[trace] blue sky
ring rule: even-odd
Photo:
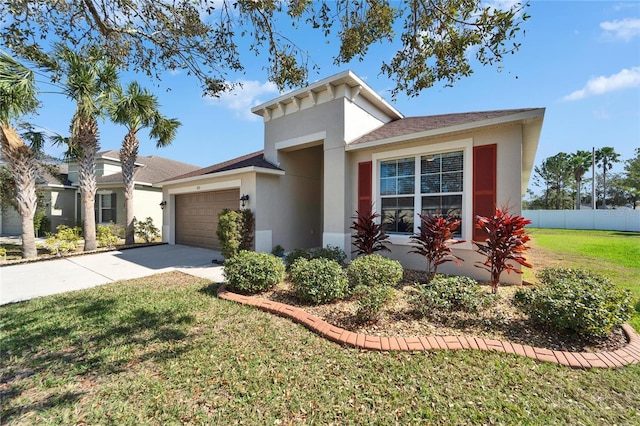
[[[433,86],[412,99],[401,95],[391,101],[392,82],[378,74],[382,60],[391,58],[395,51],[392,44],[374,45],[364,61],[338,66],[333,65],[332,58],[338,48],[336,41],[306,36],[306,31],[300,31],[300,45],[307,49],[321,71],[310,75],[311,82],[350,68],[406,116],[412,116],[529,107],[546,107],[546,114],[535,164],[562,151],[567,153],[612,145],[624,160],[632,157],[635,148],[640,147],[640,1],[553,1],[533,0],[527,12],[531,17],[522,27],[526,34],[519,36],[520,51],[505,58],[500,68],[475,66],[473,75],[459,82],[453,87]],[[203,167],[261,149],[263,141],[263,119],[250,113],[251,107],[280,95],[274,85],[266,81],[265,59],[249,53],[242,58],[246,67],[246,73],[230,76],[230,81],[243,82],[243,88],[217,99],[203,97],[197,80],[182,73],[165,73],[161,82],[147,80],[143,75],[122,74],[123,82],[136,79],[159,97],[163,113],[183,122],[171,147],[157,149],[144,130],[140,133],[141,155],[160,155]],[[73,113],[73,104],[60,95],[42,94],[42,108],[32,122],[66,136]],[[104,123],[100,127],[102,149],[118,149],[125,132],[124,128]],[[620,164],[614,171],[623,171]]]

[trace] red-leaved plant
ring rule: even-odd
[[[367,255],[372,254],[378,251],[392,251],[386,246],[389,236],[383,231],[381,223],[376,223],[376,219],[381,216],[377,213],[373,213],[371,206],[367,211],[363,212],[356,211],[355,220],[350,228],[356,231],[352,236],[353,244],[356,248],[353,252],[359,255]]]
[[[438,266],[449,261],[454,261],[458,266],[463,259],[453,254],[449,246],[462,243],[466,240],[456,240],[452,238],[454,232],[460,225],[461,221],[452,216],[442,217],[444,216],[418,214],[422,224],[418,227],[419,233],[415,234],[410,237],[411,242],[415,245],[415,249],[408,252],[419,254],[425,257],[427,262],[427,272],[430,280],[436,275]]]
[[[497,293],[501,273],[505,271],[523,274],[512,261],[520,265],[531,268],[532,266],[523,255],[529,248],[526,244],[530,239],[525,228],[531,221],[519,215],[510,215],[509,208],[496,209],[495,215],[491,217],[477,216],[475,224],[476,228],[483,229],[488,235],[484,242],[473,242],[477,247],[476,252],[486,256],[486,262],[476,262],[476,266],[489,271],[491,276],[492,293]]]

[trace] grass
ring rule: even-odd
[[[441,424],[640,424],[640,365],[611,370],[576,370],[506,354],[474,351],[436,351],[408,353],[366,351],[338,346],[283,318],[215,298],[216,285],[188,275],[175,272],[0,307],[2,354],[0,361],[1,424]]]

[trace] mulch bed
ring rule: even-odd
[[[436,320],[421,317],[412,310],[409,300],[411,287],[417,282],[426,282],[425,272],[405,270],[404,277],[394,290],[393,300],[387,304],[376,321],[365,323],[358,321],[355,314],[358,306],[356,299],[338,301],[330,304],[310,305],[300,301],[293,293],[291,283],[284,281],[270,291],[255,296],[295,306],[336,326],[353,332],[377,336],[416,337],[433,335],[446,336],[468,336],[504,340],[525,345],[563,351],[586,352],[613,351],[627,345],[626,337],[621,329],[616,330],[604,339],[586,339],[578,335],[550,330],[533,323],[512,305],[512,296],[520,286],[503,286],[498,288],[499,300],[495,305],[475,313],[456,312],[447,317]],[[487,283],[480,283],[483,291],[490,292],[492,287]]]

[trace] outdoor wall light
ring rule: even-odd
[[[167,201],[163,200],[159,205],[160,205],[161,209],[164,209],[167,204]]]
[[[249,195],[247,194],[245,194],[240,197],[241,205],[244,209],[246,203],[249,199]]]

